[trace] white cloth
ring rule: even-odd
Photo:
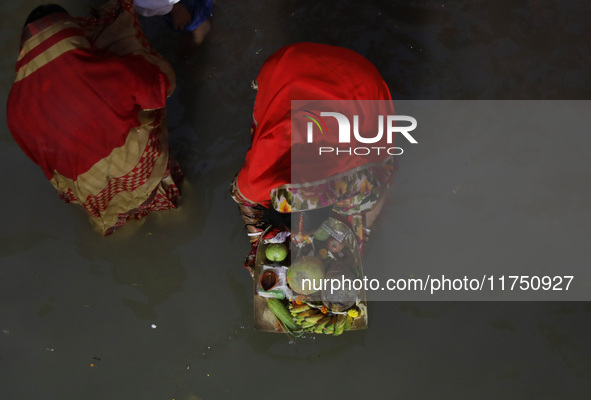
[[[145,17],[149,17],[159,15],[164,15],[169,13],[172,9],[174,4],[175,4],[181,0],[134,0],[135,7],[138,14]]]

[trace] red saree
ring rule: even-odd
[[[73,18],[64,13],[54,13],[27,25],[24,30],[17,65],[17,75],[8,99],[8,126],[18,145],[43,171],[65,201],[81,204],[87,211],[96,230],[103,234],[110,234],[129,219],[140,219],[149,212],[174,208],[180,192],[174,179],[181,179],[180,168],[169,159],[168,136],[165,120],[165,99],[174,90],[175,78],[171,66],[151,48],[141,31],[131,0],[113,0],[98,11],[97,18]]]
[[[338,47],[313,43],[299,43],[284,47],[271,56],[264,64],[257,78],[258,91],[255,102],[253,118],[252,145],[246,156],[245,162],[234,181],[232,189],[234,200],[245,205],[262,204],[282,212],[287,212],[339,205],[335,211],[345,213],[358,213],[363,211],[362,203],[379,185],[390,182],[394,174],[392,157],[382,156],[378,163],[370,166],[363,157],[334,157],[319,165],[298,165],[300,182],[294,182],[292,157],[294,141],[291,130],[292,116],[290,112],[293,100],[391,100],[389,89],[376,68],[366,59],[354,51]],[[328,134],[323,140],[331,140]]]

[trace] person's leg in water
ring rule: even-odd
[[[192,26],[188,26],[190,30],[194,24],[199,21],[205,16],[210,15],[204,21],[198,24],[199,25],[192,30],[192,34],[195,45],[199,45],[203,42],[210,31],[212,26],[211,18],[213,5],[215,5],[217,0],[201,0],[202,4],[201,9],[193,11],[193,21]]]
[[[181,0],[174,5],[171,12],[165,16],[166,21],[169,26],[175,30],[182,31],[183,33],[180,39],[179,56],[184,59],[188,59],[194,52],[197,47],[202,44],[212,27],[211,18],[213,5],[216,0]]]
[[[172,10],[167,16],[167,22],[173,29],[182,31],[191,35],[186,35],[183,39],[183,47],[188,46],[198,46],[203,42],[210,31],[212,26],[211,19],[213,4],[217,1],[213,0],[181,0],[174,5]]]
[[[203,42],[210,31],[211,29],[212,24],[210,19],[207,19],[202,23],[195,29],[192,31],[192,35],[194,43],[198,46],[199,45]]]

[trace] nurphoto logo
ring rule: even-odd
[[[346,106],[344,112],[328,111],[311,111],[307,109],[301,110],[303,117],[307,118],[306,127],[306,142],[319,144],[318,149],[318,155],[328,154],[339,155],[355,155],[359,156],[378,155],[401,155],[405,151],[400,147],[393,146],[395,134],[400,133],[410,144],[418,144],[417,140],[409,133],[417,127],[417,121],[413,116],[378,113],[392,106],[375,106],[376,101],[371,101],[372,106],[358,105],[354,108]],[[334,125],[335,121],[338,128],[338,136],[334,133]],[[330,130],[326,123],[333,126]],[[354,110],[358,113],[350,113]]]

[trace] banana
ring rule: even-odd
[[[297,313],[297,314],[295,317],[296,319],[303,320],[304,318],[318,314],[318,311],[314,309],[310,309],[310,310],[305,311]]]
[[[340,335],[344,331],[344,327],[347,319],[347,316],[340,314],[339,313],[337,320],[335,324],[334,332],[334,336],[336,336]]]
[[[318,315],[310,316],[305,318],[305,321],[314,324],[314,325],[324,317],[324,315],[320,313],[316,314]]]
[[[343,333],[344,329],[344,325],[342,325],[338,327],[335,327],[334,332],[334,336],[338,336]]]
[[[290,305],[290,310],[292,314],[295,313],[297,313],[295,314],[309,310],[310,310],[311,307],[307,304],[303,304],[299,305]]]
[[[335,324],[337,320],[337,316],[333,316],[331,319],[331,320],[325,327],[323,333],[326,334],[331,334],[334,332]]]
[[[304,328],[312,327],[312,326],[316,325],[318,321],[322,319],[324,315],[320,313],[310,316],[306,317],[302,320],[300,319],[296,319],[297,323]]]
[[[316,324],[317,323],[304,321],[299,325],[304,329],[313,328]]]
[[[349,330],[351,327],[354,319],[350,316],[347,316],[346,321],[344,325],[344,330]]]
[[[333,334],[334,330],[334,324],[330,324],[324,329],[323,333],[327,335]]]
[[[322,319],[317,322],[319,323],[316,324],[314,332],[318,334],[319,334],[323,333],[324,327],[331,321],[332,317],[324,315]]]

